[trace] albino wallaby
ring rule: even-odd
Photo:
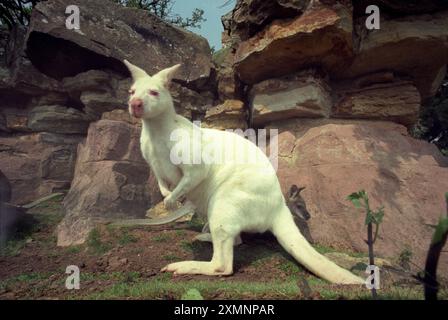
[[[141,151],[156,177],[167,208],[173,208],[177,201],[184,198],[193,203],[198,214],[207,217],[213,245],[213,256],[211,261],[188,261],[173,263],[166,266],[161,270],[181,274],[228,275],[233,274],[233,247],[235,239],[243,232],[260,232],[271,231],[286,250],[300,263],[316,275],[333,283],[348,284],[363,284],[363,280],[337,265],[316,251],[306,240],[295,225],[292,215],[285,202],[276,173],[267,156],[253,143],[235,133],[201,128],[176,113],[168,87],[174,74],[181,65],[176,65],[161,71],[151,77],[144,70],[124,60],[133,78],[134,83],[129,91],[129,111],[131,115],[142,120]],[[256,155],[257,163],[247,163],[230,160],[225,162],[197,161],[194,153],[198,149],[209,150],[212,158],[221,152],[228,159],[233,159],[241,153]],[[186,156],[192,161],[173,161],[173,150],[180,146],[192,152]],[[188,134],[172,134],[175,132],[183,132]]]

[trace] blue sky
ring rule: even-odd
[[[223,30],[221,22],[221,16],[232,10],[235,3],[233,0],[230,4],[221,8],[228,0],[175,0],[173,8],[173,13],[178,14],[183,17],[190,17],[195,7],[204,10],[204,16],[208,21],[203,22],[200,29],[192,29],[190,30],[201,35],[209,41],[211,47],[214,46],[216,50],[221,49],[221,34]]]

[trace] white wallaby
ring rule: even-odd
[[[151,77],[143,70],[125,60],[134,82],[130,90],[129,109],[130,115],[142,119],[141,151],[156,177],[167,208],[173,208],[178,200],[186,199],[194,204],[197,213],[207,217],[213,245],[213,256],[210,262],[188,261],[173,263],[166,266],[161,270],[181,274],[228,275],[233,274],[233,244],[242,232],[260,232],[271,231],[286,250],[300,263],[316,275],[333,283],[348,284],[363,284],[363,280],[337,265],[320,254],[307,242],[294,223],[293,217],[285,202],[276,173],[268,158],[255,144],[235,133],[201,128],[176,113],[168,87],[174,74],[180,65],[165,69]],[[208,150],[208,160],[217,160],[219,155],[226,157],[226,161],[202,161],[195,156],[195,150]],[[248,162],[232,160],[241,155],[256,156],[257,161]],[[183,161],[178,161],[175,150],[180,147],[190,153],[182,156]]]

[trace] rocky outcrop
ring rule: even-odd
[[[250,103],[253,125],[257,127],[263,126],[273,121],[297,117],[306,118],[310,118],[329,117],[332,106],[332,101],[330,89],[326,81],[323,77],[313,70],[309,70],[297,74],[281,78],[265,80],[253,86],[250,93]]]
[[[379,71],[388,70],[411,76],[420,92],[423,99],[433,96],[439,87],[446,72],[446,66],[448,62],[448,10],[427,15],[416,15],[401,17],[393,19],[387,18],[381,19],[380,30],[368,31],[365,27],[365,19],[360,19],[355,26],[356,34],[355,57],[351,65],[337,76],[351,78],[365,74]]]
[[[39,3],[33,11],[27,37],[30,59],[40,70],[56,79],[60,79],[93,69],[110,69],[115,70],[122,74],[127,74],[121,60],[127,59],[146,70],[150,75],[162,69],[181,62],[184,68],[175,76],[177,80],[193,85],[198,84],[209,77],[211,68],[211,53],[206,40],[188,31],[173,26],[150,14],[146,11],[129,8],[110,2],[106,6],[103,0],[84,1],[77,4],[81,13],[80,30],[76,31],[66,28],[65,8],[73,3],[68,0],[54,0]],[[41,46],[42,42],[46,42],[48,46]],[[58,68],[51,67],[58,64]]]
[[[383,205],[385,213],[378,240],[375,244],[376,253],[381,256],[396,258],[407,247],[412,248],[413,257],[412,261],[423,267],[426,253],[432,237],[433,229],[431,225],[437,224],[440,215],[446,212],[444,194],[448,187],[448,159],[442,156],[435,146],[409,137],[405,127],[390,122],[337,120],[311,120],[301,119],[277,123],[271,127],[280,129],[278,140],[279,149],[278,174],[284,193],[294,184],[306,187],[302,194],[311,217],[308,223],[312,238],[318,243],[356,251],[367,251],[364,240],[366,236],[365,213],[361,210],[355,209],[347,199],[348,195],[363,189],[367,192],[373,209]],[[442,263],[444,270],[448,270],[448,261],[445,257]]]
[[[143,218],[151,204],[148,182],[150,173],[148,165],[141,156],[139,141],[140,128],[122,121],[106,120],[101,120],[90,125],[87,138],[83,143],[79,145],[74,178],[69,192],[64,200],[64,205],[67,215],[58,227],[58,245],[64,245],[79,244],[86,240],[89,230],[99,221],[108,221],[121,218]],[[76,233],[71,232],[72,226],[76,226]]]
[[[86,134],[89,123],[89,119],[85,113],[75,109],[57,105],[50,106],[41,106],[33,108],[29,113],[27,126],[30,130],[38,132],[42,131],[58,133],[75,134]]]
[[[0,137],[0,166],[3,172],[11,183],[13,196],[11,202],[17,204],[25,204],[46,195],[63,190],[67,190],[70,186],[75,166],[77,145],[83,138],[77,135],[68,135],[52,133],[34,133],[32,134],[22,134],[4,137]]]
[[[240,129],[244,130],[247,129],[247,116],[245,108],[243,102],[238,100],[226,100],[223,104],[219,105],[208,110],[204,120],[203,127],[207,127],[212,128],[223,130],[228,129]]]
[[[315,6],[310,7],[301,15],[291,20],[278,20],[274,21],[264,29],[249,39],[240,43],[235,56],[235,68],[241,80],[246,83],[253,84],[269,78],[286,75],[311,65],[319,65],[332,73],[343,70],[350,62],[353,54],[352,31],[353,31],[352,14],[350,7],[338,2],[329,6],[317,1]]]
[[[350,87],[342,88],[339,86],[335,93],[335,102],[331,112],[331,116],[337,118],[350,118],[394,121],[409,126],[416,123],[420,111],[421,99],[418,91],[412,82],[408,81],[395,80],[390,82],[369,84],[356,88],[351,81]]]
[[[446,66],[448,62],[448,6],[440,0],[424,2],[395,0],[391,1],[364,1],[324,0],[287,2],[290,6],[285,16],[272,10],[286,4],[281,1],[273,1],[268,3],[252,0],[239,0],[232,12],[223,17],[226,45],[234,51],[232,70],[223,68],[222,75],[218,72],[218,79],[233,72],[243,84],[257,86],[260,82],[294,74],[310,67],[320,69],[327,74],[332,81],[331,86],[340,82],[348,82],[355,86],[357,79],[380,73],[391,73],[401,80],[410,81],[417,89],[422,102],[433,96],[439,87],[446,73]],[[419,112],[411,87],[404,88],[406,95],[411,95],[412,107],[403,114],[402,108],[397,106],[397,97],[391,92],[398,90],[396,82],[391,81],[390,89],[381,90],[373,104],[363,106],[362,109],[372,109],[369,116],[355,107],[349,117],[356,118],[387,119],[408,125],[414,124]],[[380,30],[368,30],[365,25],[367,17],[365,10],[371,3],[380,7]],[[336,111],[329,115],[339,117],[339,110],[349,110],[346,106],[335,105]],[[222,82],[222,88],[230,88],[228,80]],[[384,111],[396,109],[390,118]],[[227,92],[221,89],[219,93],[229,98]],[[393,107],[389,108],[386,103],[392,103]],[[348,95],[345,100],[350,100],[352,95]],[[342,111],[346,115],[351,112]],[[223,79],[232,79],[228,76]],[[293,117],[302,117],[297,114]]]

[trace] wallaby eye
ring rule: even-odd
[[[158,95],[159,97],[159,92],[158,92],[154,90],[149,90],[148,93],[149,95],[157,97]]]

